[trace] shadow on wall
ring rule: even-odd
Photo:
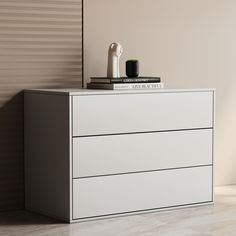
[[[24,163],[23,158],[23,92],[20,92],[13,97],[0,108],[0,210],[18,209],[24,207],[24,178],[23,167]]]

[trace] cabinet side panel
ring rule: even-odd
[[[214,202],[214,192],[215,180],[215,176],[214,178],[215,174],[215,127],[216,123],[215,122],[216,106],[216,91],[214,91],[212,92],[213,100],[212,98],[213,102],[213,111],[212,116],[213,124],[212,141],[212,160],[213,166],[212,179],[213,183],[212,188],[212,198]]]
[[[66,220],[70,220],[70,177],[70,140],[69,121],[70,117],[69,100],[68,96],[25,93],[25,167],[26,209],[32,210],[62,219]]]

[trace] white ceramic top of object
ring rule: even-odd
[[[119,78],[120,76],[119,60],[123,52],[123,48],[122,48],[121,44],[117,43],[112,43],[109,48],[108,53],[108,62],[107,73],[107,77],[114,78]]]

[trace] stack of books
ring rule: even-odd
[[[91,77],[91,82],[87,84],[87,88],[90,89],[100,89],[113,90],[140,89],[159,89],[164,87],[160,77],[140,77],[132,78],[124,77],[118,78],[98,77]]]

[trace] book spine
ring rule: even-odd
[[[113,84],[113,89],[159,89],[164,87],[163,83],[147,83],[143,84],[139,83],[134,83],[132,84]]]
[[[161,82],[161,78],[159,77],[149,77],[131,78],[123,77],[119,78],[115,78],[91,77],[90,82],[95,83],[157,83]]]
[[[101,81],[96,80],[92,80],[89,82],[99,84],[118,84],[116,83],[120,84],[122,83],[126,84],[129,83],[127,84],[132,83],[160,83],[160,81],[156,80],[158,81],[153,80],[149,81],[151,80],[129,80],[115,81],[111,80],[113,81],[99,80]]]
[[[143,79],[145,78],[135,79],[126,79],[128,78],[122,80],[122,81],[127,83],[131,82],[132,83],[139,82],[141,83],[150,82],[156,83],[160,82],[160,79],[155,79],[147,78]]]

